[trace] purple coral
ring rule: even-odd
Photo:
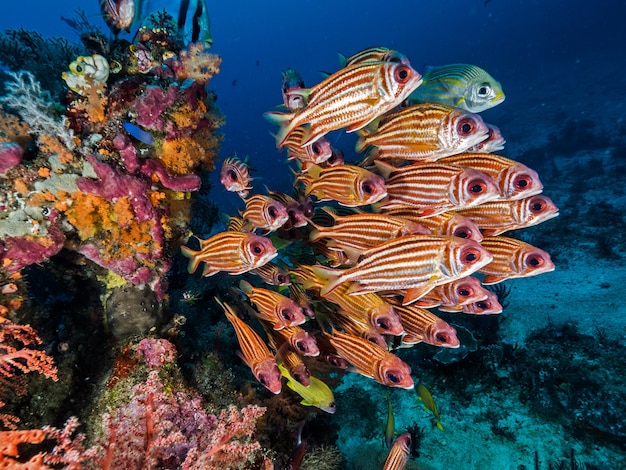
[[[140,126],[152,130],[162,130],[164,125],[162,115],[165,110],[174,103],[178,97],[179,91],[178,86],[172,85],[165,92],[161,87],[155,86],[150,86],[146,88],[144,92],[137,100],[135,106],[136,118],[135,123]]]
[[[11,142],[0,142],[0,174],[4,173],[11,168],[16,165],[20,163],[24,152],[23,151],[22,147],[15,143]]]

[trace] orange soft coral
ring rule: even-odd
[[[158,158],[165,167],[168,173],[172,175],[184,175],[192,173],[196,168],[202,165],[208,169],[213,169],[216,156],[220,141],[220,138],[210,131],[206,129],[202,129],[196,133],[193,137],[185,137],[169,140],[165,140],[158,154]]]

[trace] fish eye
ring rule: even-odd
[[[478,308],[482,310],[486,310],[490,308],[491,306],[490,302],[486,301],[480,301],[475,304]]]
[[[481,180],[474,180],[469,183],[469,189],[471,193],[476,194],[480,194],[486,192],[487,188],[487,186],[485,182]]]
[[[312,152],[316,155],[320,155],[322,151],[322,150],[319,144],[318,143],[314,143],[313,145],[312,143]]]
[[[307,351],[307,349],[303,343],[302,341],[298,341],[297,343],[296,341],[296,349],[297,347],[298,351],[303,352],[303,353]]]
[[[265,250],[263,246],[259,243],[254,242],[256,243],[251,244],[251,250],[253,254],[259,255],[263,253],[264,253]]]
[[[374,190],[373,186],[372,184],[368,182],[364,182],[362,185],[362,189],[364,193],[369,195],[373,194]]]
[[[446,343],[448,342],[448,338],[444,334],[438,333],[440,334],[436,334],[435,339],[440,343]]]
[[[489,90],[490,89],[488,85],[484,84],[479,88],[478,93],[479,95],[483,96],[488,94]]]
[[[258,379],[261,384],[265,386],[267,386],[268,383],[264,375],[259,375]]]
[[[400,383],[401,381],[401,377],[397,374],[394,372],[387,372],[385,375],[386,377],[391,383],[396,384]]]
[[[381,329],[386,331],[390,329],[390,325],[387,319],[377,319],[376,322],[377,327]]]
[[[539,267],[543,265],[544,264],[544,260],[541,256],[533,255],[534,256],[530,256],[527,260],[527,265],[531,266],[532,267]]]
[[[328,405],[328,408],[335,410],[336,409],[336,405],[334,401],[332,402]]]
[[[474,130],[474,123],[473,121],[469,119],[465,119],[465,120],[460,121],[458,128],[459,133],[463,135],[467,135],[471,134]]]
[[[276,218],[277,216],[277,211],[275,207],[274,206],[270,206],[268,209],[268,215],[272,218]]]
[[[277,279],[278,283],[283,284],[288,283],[288,281],[287,276],[281,274],[277,276]]]
[[[289,309],[285,308],[284,308],[280,310],[280,315],[283,319],[288,321],[292,321],[294,318],[293,314],[291,313]]]
[[[404,66],[400,66],[395,70],[394,75],[396,81],[402,84],[406,83],[409,80],[410,74],[411,76],[409,67]]]
[[[469,228],[465,227],[461,227],[454,231],[453,235],[458,237],[461,238],[467,239],[471,237],[472,233],[472,232]]]
[[[468,288],[462,288],[458,290],[458,295],[462,297],[469,297],[473,292],[473,290]]]
[[[468,248],[462,255],[462,261],[467,264],[472,264],[477,261],[481,258],[480,253],[478,250],[473,248]]]
[[[52,211],[51,210],[49,207],[43,207],[41,212],[44,217],[46,217],[50,215]]]
[[[229,170],[227,173],[228,177],[233,181],[238,181],[238,177],[237,173],[233,170]]]
[[[514,181],[514,186],[519,189],[524,189],[532,186],[532,179],[527,175],[519,175]]]
[[[540,199],[536,199],[531,203],[530,208],[531,212],[540,212],[542,211],[547,207],[546,202]]]

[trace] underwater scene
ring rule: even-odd
[[[3,3],[0,19],[0,469],[519,470],[626,469],[626,310],[620,291],[626,280],[626,57],[623,46],[624,2],[548,0],[230,1],[192,0],[28,0]]]

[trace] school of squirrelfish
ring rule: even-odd
[[[482,286],[542,273],[555,269],[548,253],[523,241],[498,235],[540,223],[559,214],[552,200],[541,194],[543,187],[536,172],[520,163],[488,151],[501,150],[505,142],[497,126],[485,123],[477,113],[501,103],[505,96],[499,83],[477,66],[458,64],[435,68],[422,76],[403,53],[377,46],[342,59],[342,67],[309,89],[293,68],[283,72],[283,110],[267,112],[264,117],[279,127],[275,134],[277,149],[287,149],[287,159],[295,164],[294,194],[255,194],[247,165],[235,157],[225,159],[221,180],[225,189],[244,197],[245,210],[228,225],[233,229],[200,241],[200,249],[182,248],[192,273],[201,262],[207,263],[202,275],[256,273],[260,277],[240,283],[241,292],[257,310],[254,316],[264,327],[273,355],[242,327],[234,307],[221,303],[236,329],[245,360],[259,380],[274,393],[280,392],[280,372],[303,398],[303,403],[334,411],[332,400],[322,397],[318,378],[314,395],[301,391],[312,383],[306,362],[319,360],[354,371],[389,387],[414,388],[411,368],[392,351],[422,342],[436,347],[457,348],[460,344],[455,328],[428,309],[475,314],[499,313],[502,309],[493,293]],[[362,160],[344,164],[341,152],[330,144],[325,135],[338,130],[357,134],[356,152],[363,154]],[[393,460],[404,461],[407,436],[399,436]],[[290,335],[307,333],[306,348]],[[261,373],[259,363],[275,361]]]

